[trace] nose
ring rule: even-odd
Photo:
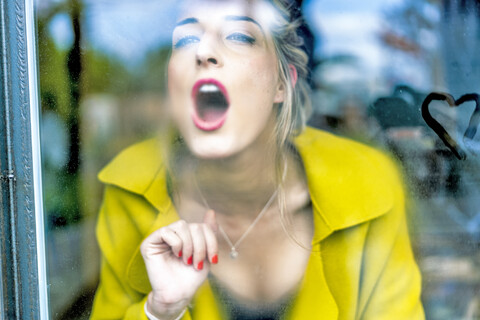
[[[212,36],[208,35],[204,35],[201,40],[197,47],[196,56],[196,62],[197,66],[212,67],[219,67],[223,65],[223,60],[219,51],[219,44],[217,40]]]

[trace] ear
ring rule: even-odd
[[[293,64],[289,64],[289,69],[292,85],[293,88],[295,88],[297,82],[298,76],[297,71],[294,65]]]
[[[283,83],[281,83],[278,88],[277,91],[274,101],[276,103],[280,103],[284,101],[285,97],[285,88]],[[293,88],[295,88],[297,82],[298,76],[297,71],[294,65],[293,64],[289,64],[289,70],[291,83]]]

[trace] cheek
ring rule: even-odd
[[[256,60],[251,60],[245,68],[245,70],[250,70],[250,87],[253,88],[252,95],[255,95],[256,99],[260,98],[267,108],[272,106],[275,94],[278,88],[278,72],[276,66],[271,59],[254,59]]]

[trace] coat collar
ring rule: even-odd
[[[393,180],[385,179],[381,171],[390,172],[380,165],[385,156],[373,149],[353,141],[311,128],[307,128],[304,133],[295,139],[295,144],[300,154],[304,165],[314,213],[315,231],[313,242],[316,243],[322,240],[335,231],[351,227],[381,216],[393,206],[393,193],[387,182]]]
[[[164,162],[160,154],[161,148],[157,139],[152,139],[136,144],[124,150],[110,163],[99,173],[98,178],[102,183],[113,185],[137,194],[142,195],[160,212],[164,212],[172,203],[167,191],[166,174]]]
[[[381,154],[363,145],[308,127],[294,142],[304,164],[313,207],[315,229],[313,240],[314,247],[333,232],[362,223],[380,216],[387,212],[393,206],[393,195],[386,181],[393,181],[382,177]],[[101,181],[144,196],[159,212],[157,217],[145,237],[157,229],[179,219],[167,191],[166,174],[162,159],[159,153],[160,147],[157,141],[152,139],[127,149],[111,162],[98,176]],[[151,290],[139,248],[130,261],[127,272],[127,277],[131,286],[140,292],[147,293]],[[316,261],[312,256],[311,263],[321,264],[321,261]]]

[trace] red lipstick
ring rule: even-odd
[[[197,128],[203,131],[213,131],[222,127],[226,120],[230,103],[227,91],[222,83],[215,79],[201,79],[195,83],[192,89],[192,99],[194,103],[194,107],[191,115],[194,123]]]

